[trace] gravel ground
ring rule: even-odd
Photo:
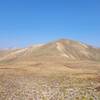
[[[100,100],[100,92],[95,89],[95,87],[99,85],[99,83],[97,81],[81,79],[65,76],[58,77],[58,76],[51,77],[39,76],[41,77],[37,76],[37,77],[33,75],[34,76],[30,75],[24,76],[26,75],[21,75],[15,76],[17,75],[12,75],[8,74],[8,75],[3,74],[1,75],[0,76],[0,100]]]

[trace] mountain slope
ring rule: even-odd
[[[0,61],[3,62],[1,61],[8,62],[21,62],[25,61],[23,62],[32,61],[50,61],[57,60],[59,61],[63,59],[66,60],[84,60],[99,61],[100,59],[100,49],[96,48],[93,47],[77,41],[70,40],[64,39],[60,39],[62,40],[55,41],[47,44],[34,46],[26,48],[20,49],[15,50],[11,51],[5,55],[0,57]]]

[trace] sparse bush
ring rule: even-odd
[[[84,96],[82,96],[82,100],[86,100],[88,99]]]
[[[91,96],[89,100],[94,100]]]

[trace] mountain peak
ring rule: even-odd
[[[58,43],[65,45],[84,45],[82,44],[86,45],[85,44],[74,40],[66,39],[60,39],[55,42]]]
[[[57,42],[64,42],[73,41],[68,39],[67,39],[63,38],[56,41]]]

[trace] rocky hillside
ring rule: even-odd
[[[45,44],[33,46],[26,48],[18,49],[14,50],[2,51],[0,53],[0,57],[1,55],[0,59],[1,63],[3,61],[8,62],[6,61],[13,62],[16,61],[14,62],[22,61],[26,61],[43,60],[57,59],[60,60],[64,59],[69,60],[88,60],[99,61],[100,59],[100,49],[92,47],[93,46],[87,45],[86,44],[76,41],[64,39],[62,39],[60,40],[51,42],[47,44]]]

